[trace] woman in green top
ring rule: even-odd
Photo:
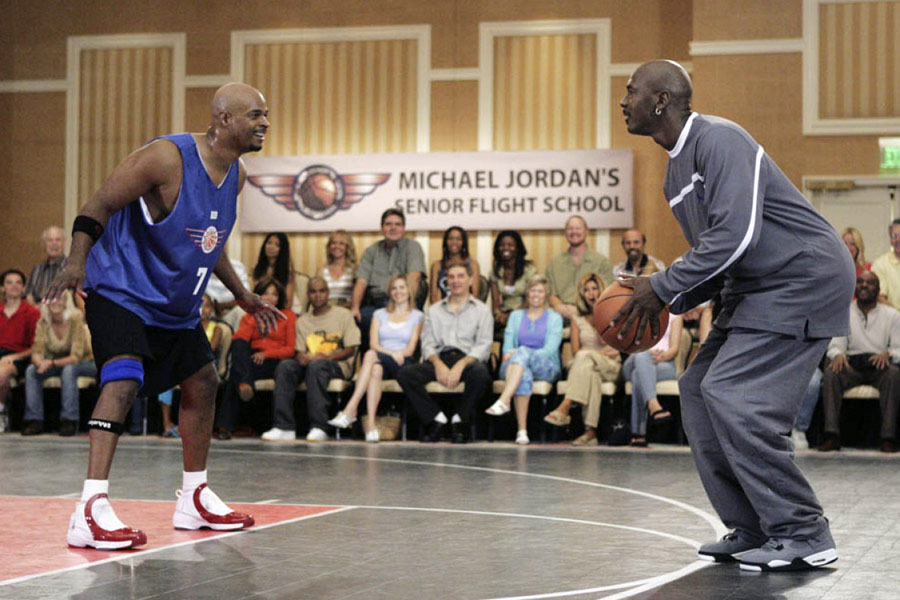
[[[527,282],[538,273],[530,260],[526,260],[527,250],[519,233],[513,230],[504,230],[498,234],[493,247],[493,264],[489,279],[495,330],[502,335],[511,312],[525,306]]]

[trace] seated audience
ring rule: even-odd
[[[251,274],[252,282],[254,286],[265,280],[273,280],[282,286],[286,300],[285,307],[294,309],[295,292],[294,273],[289,241],[285,233],[279,232],[274,232],[267,235],[260,249],[257,261]],[[303,307],[297,307],[302,313]]]
[[[681,315],[670,315],[667,329],[661,340],[649,350],[628,356],[623,365],[623,376],[632,383],[632,405],[631,418],[632,446],[647,446],[646,435],[649,414],[649,424],[654,427],[673,421],[673,415],[662,407],[657,398],[656,385],[657,381],[672,380],[678,378],[674,360],[679,350],[683,324]]]
[[[317,274],[325,279],[329,289],[329,302],[333,305],[338,304],[348,309],[351,304],[357,258],[353,240],[345,230],[337,230],[329,236],[326,246],[326,264],[317,270]]]
[[[61,407],[59,436],[71,436],[76,433],[79,419],[79,391],[77,385],[78,377],[94,377],[98,373],[92,355],[89,337],[82,313],[75,306],[71,292],[67,290],[59,297],[48,304],[40,306],[41,316],[37,324],[31,358],[32,364],[26,369],[26,407],[22,435],[37,435],[44,432],[43,382],[50,377],[61,377]]]
[[[425,314],[411,306],[411,295],[405,278],[401,273],[391,277],[389,286],[391,298],[386,308],[379,309],[374,313],[370,330],[370,349],[365,353],[353,393],[346,406],[328,424],[334,427],[344,429],[351,427],[356,420],[358,406],[364,394],[367,398],[367,416],[368,426],[366,436],[367,442],[379,442],[379,434],[374,421],[382,394],[381,384],[384,379],[394,379],[401,367],[412,363],[420,337]]]
[[[818,403],[823,377],[823,373],[820,368],[816,368],[804,394],[795,422],[792,432],[791,437],[795,450],[805,450],[809,449],[809,445],[806,435],[814,415],[815,408]]]
[[[343,307],[329,305],[329,291],[327,283],[322,277],[315,276],[309,281],[309,299],[312,309],[296,320],[296,356],[281,361],[275,371],[274,412],[273,427],[262,435],[264,441],[296,440],[296,425],[293,407],[297,386],[302,379],[307,385],[306,400],[310,427],[306,440],[312,442],[327,441],[328,412],[331,402],[327,390],[330,380],[340,378],[348,380],[352,377],[354,358],[360,342],[360,332],[350,311]]]
[[[518,428],[515,440],[517,444],[528,444],[530,440],[527,431],[528,410],[534,380],[554,383],[561,373],[560,356],[563,320],[560,314],[548,308],[547,277],[536,276],[529,281],[526,290],[527,308],[515,310],[511,313],[505,330],[500,375],[506,382],[499,397],[486,413],[493,416],[500,416],[510,412],[511,399],[515,396],[515,409]]]
[[[367,248],[362,255],[357,271],[351,304],[351,311],[362,331],[366,332],[370,330],[372,316],[377,309],[386,306],[389,299],[388,284],[391,277],[396,274],[403,274],[415,299],[414,304],[420,308],[424,302],[425,294],[419,303],[420,289],[426,269],[424,254],[421,246],[416,240],[405,238],[405,215],[400,209],[390,208],[381,213],[381,228],[384,238]],[[363,336],[361,349],[365,351],[368,347],[368,336]]]
[[[286,308],[286,297],[285,290],[277,280],[265,280],[255,285],[254,293],[259,294],[262,299],[282,310],[288,320],[279,323],[276,329],[268,331],[261,336],[256,318],[252,315],[246,314],[242,317],[239,328],[233,337],[230,351],[231,365],[222,402],[216,420],[219,439],[230,439],[235,427],[240,409],[240,401],[250,401],[254,395],[254,380],[273,378],[280,360],[293,356],[295,343],[295,323],[297,319],[293,312]]]
[[[547,423],[560,427],[567,426],[571,420],[569,414],[573,402],[582,405],[582,416],[586,431],[571,443],[576,446],[597,444],[597,428],[600,416],[602,397],[601,386],[603,382],[615,382],[621,369],[621,357],[619,351],[606,345],[593,325],[593,307],[604,288],[602,279],[596,274],[590,273],[582,277],[579,283],[576,304],[579,313],[570,323],[570,341],[574,358],[568,368],[567,384],[565,397],[558,406],[544,418]]]
[[[491,384],[491,375],[487,364],[492,346],[493,321],[486,305],[472,296],[470,290],[472,276],[471,265],[458,261],[447,264],[447,280],[451,295],[427,309],[422,334],[422,355],[425,362],[403,366],[396,377],[423,426],[422,442],[437,442],[441,440],[443,427],[450,421],[452,428],[452,442],[465,444],[468,440],[468,428],[472,420],[477,403]],[[435,380],[452,390],[462,381],[465,388],[460,396],[454,415],[449,420],[426,390],[426,384]]]
[[[857,229],[853,227],[846,227],[842,234],[842,238],[847,247],[854,262],[856,268],[857,278],[862,271],[871,270],[872,264],[865,261],[865,247],[861,232]]]
[[[526,259],[527,251],[519,233],[513,230],[504,230],[498,234],[493,247],[493,263],[489,278],[493,316],[496,335],[503,335],[510,312],[525,306],[525,290],[527,283],[538,273],[531,262]]]
[[[22,378],[29,363],[35,335],[36,326],[41,314],[39,310],[23,299],[26,281],[24,274],[17,269],[9,269],[0,275],[5,301],[0,307],[0,432],[5,431],[7,427],[6,399],[10,389],[12,377]]]
[[[823,402],[825,417],[825,436],[819,448],[820,452],[840,450],[840,417],[843,394],[846,390],[859,385],[871,385],[879,388],[882,418],[881,431],[881,452],[897,452],[896,433],[898,410],[900,403],[900,369],[896,364],[900,359],[900,313],[891,307],[877,302],[880,290],[878,277],[870,271],[863,271],[857,279],[856,300],[850,304],[850,336],[833,337],[826,354],[830,361],[824,373]]]
[[[33,267],[27,281],[25,289],[25,294],[27,301],[34,305],[40,304],[44,294],[52,281],[65,265],[66,259],[64,252],[65,240],[64,231],[58,226],[50,226],[43,231],[41,241],[47,258]]]
[[[589,229],[583,217],[575,215],[566,220],[565,233],[569,248],[552,259],[546,271],[550,287],[550,306],[569,321],[579,315],[576,305],[578,284],[584,276],[590,273],[597,273],[604,283],[604,287],[612,282],[612,267],[608,258],[587,245]]]
[[[877,258],[872,264],[871,270],[877,277],[880,283],[880,293],[879,300],[889,304],[896,309],[900,310],[900,219],[895,219],[889,227],[891,249]]]
[[[643,275],[648,275],[647,266],[653,264],[653,272],[665,270],[665,263],[650,255],[645,253],[646,237],[639,229],[629,229],[624,232],[621,243],[626,255],[626,260],[613,266],[613,275],[616,279],[622,274],[638,276]]]
[[[446,265],[452,260],[461,260],[470,265],[473,273],[471,294],[478,299],[480,290],[480,267],[477,261],[469,255],[468,233],[462,228],[457,226],[452,226],[445,231],[442,244],[442,255],[441,259],[432,263],[430,270],[430,303],[434,304],[450,295],[446,279]]]

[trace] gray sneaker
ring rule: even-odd
[[[721,540],[702,545],[698,551],[698,559],[714,562],[734,562],[738,560],[735,555],[739,553],[758,548],[762,542],[758,541],[750,541],[740,535],[738,531],[732,531],[724,536]]]
[[[827,530],[817,537],[804,540],[798,540],[771,538],[759,548],[744,552],[737,557],[740,562],[740,569],[750,571],[788,571],[803,570],[821,567],[836,561],[838,556],[831,533]]]

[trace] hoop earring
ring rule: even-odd
[[[657,108],[655,110],[655,115],[660,116],[662,112],[661,109]]]

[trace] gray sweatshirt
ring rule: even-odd
[[[848,251],[830,224],[815,210],[753,138],[737,124],[721,118],[692,113],[670,155],[663,191],[691,247],[682,260],[651,276],[651,286],[677,315],[709,299],[721,288],[723,309],[717,324],[723,327],[738,327],[774,332],[801,338],[827,338],[849,334],[849,308],[855,285],[855,270]]]

